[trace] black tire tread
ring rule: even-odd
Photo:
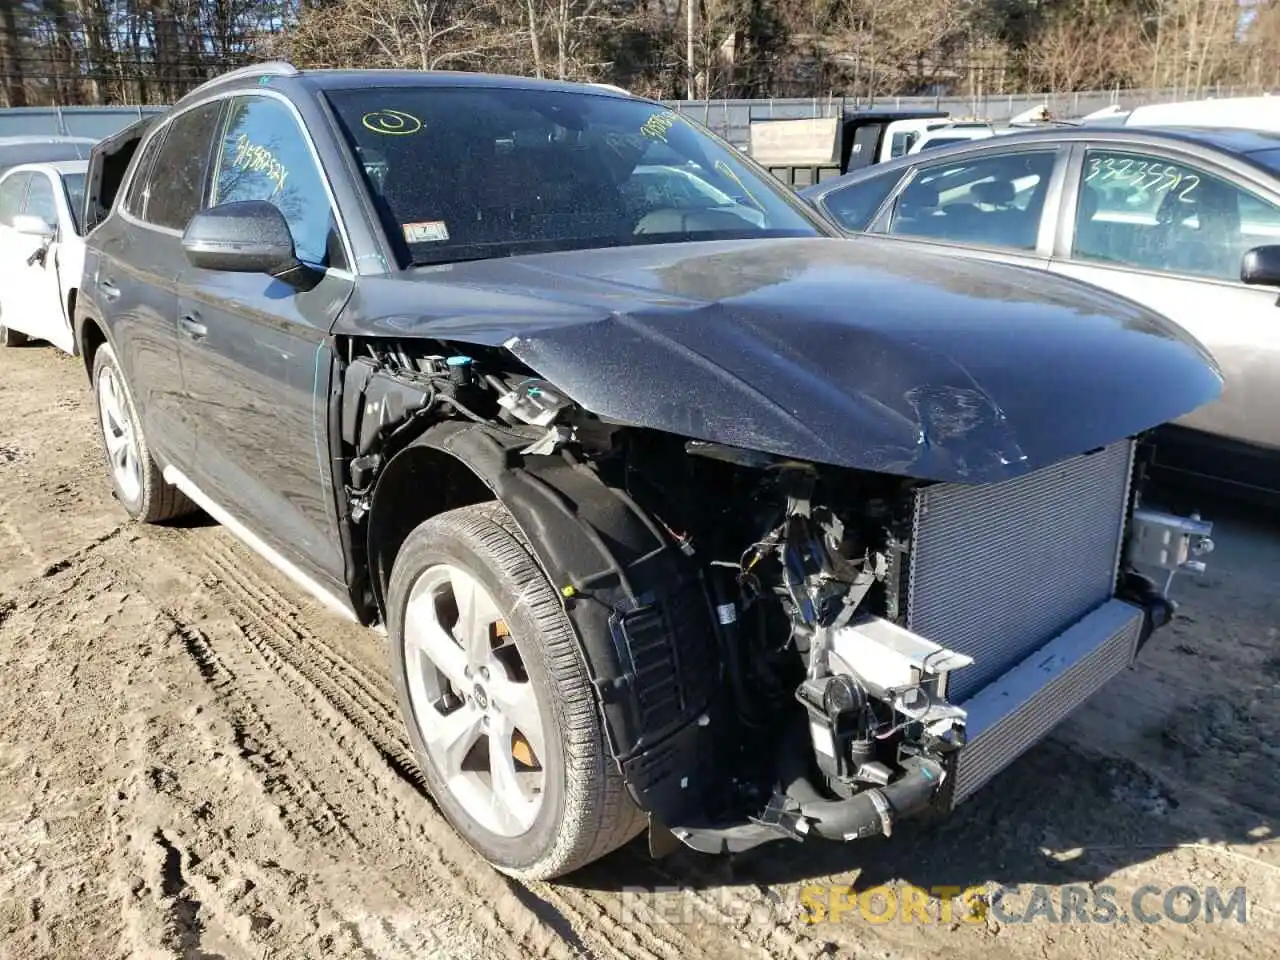
[[[638,835],[647,826],[646,816],[633,804],[621,773],[608,751],[595,698],[577,641],[558,594],[548,580],[514,518],[501,502],[492,501],[451,510],[427,521],[434,533],[449,531],[476,544],[481,554],[491,558],[503,574],[517,584],[539,626],[548,672],[557,694],[554,706],[564,734],[563,744],[569,769],[587,774],[568,778],[563,824],[554,847],[532,865],[519,869],[498,868],[510,875],[525,879],[549,879],[564,875],[604,856]]]
[[[27,335],[0,324],[0,346],[7,347],[15,347],[23,345],[29,341]]]

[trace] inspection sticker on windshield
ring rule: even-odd
[[[430,243],[447,241],[450,237],[445,221],[430,221],[424,222],[402,224],[405,238],[408,243]]]

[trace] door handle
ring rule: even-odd
[[[98,285],[103,297],[109,301],[114,301],[120,297],[121,291],[112,281],[104,279],[100,281]]]
[[[208,333],[207,328],[204,324],[200,322],[196,314],[185,314],[179,318],[179,326],[182,331],[193,340],[198,341],[204,340]]]

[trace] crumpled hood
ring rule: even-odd
[[[587,409],[607,419],[810,461],[940,481],[990,482],[1021,474],[1180,417],[1218,396],[1222,382],[1203,347],[1159,316],[1092,287],[1031,270],[904,250],[886,241],[814,239],[644,246],[486,261],[418,271],[419,284],[391,280],[397,303],[412,289],[419,313],[400,302],[384,319],[362,323],[360,332],[438,337],[482,344],[500,344]],[[381,297],[371,289],[355,309],[373,314]]]

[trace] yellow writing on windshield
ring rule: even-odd
[[[253,143],[247,135],[242,133],[236,138],[236,149],[232,164],[236,170],[262,173],[275,183],[275,193],[281,192],[288,176],[288,169],[269,148]]]
[[[417,133],[423,128],[423,123],[418,117],[406,112],[388,108],[366,113],[362,118],[362,125],[373,132],[388,135],[405,135]]]
[[[641,135],[666,142],[667,134],[678,119],[677,115],[671,111],[664,111],[651,115],[640,128]]]

